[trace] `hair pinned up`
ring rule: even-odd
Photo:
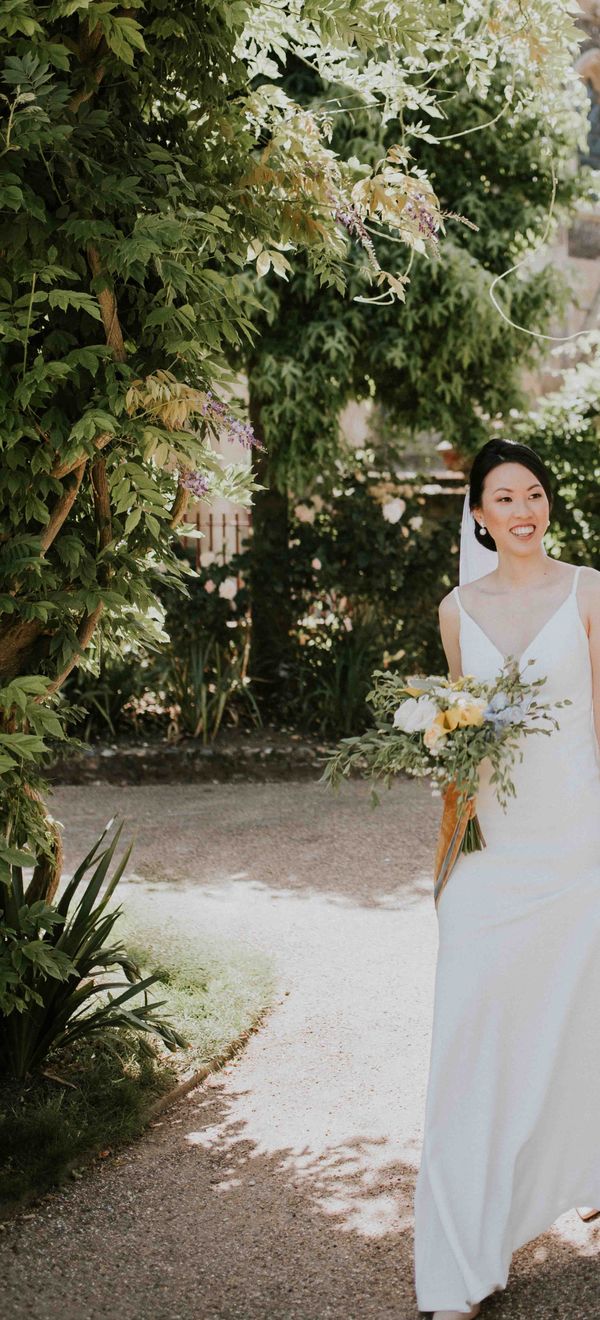
[[[483,488],[486,476],[499,465],[507,462],[518,463],[528,468],[539,481],[547,496],[550,508],[552,510],[553,498],[550,472],[538,454],[529,445],[507,439],[491,439],[478,451],[473,462],[469,477],[469,506],[471,510],[482,505]],[[483,531],[475,518],[475,538],[489,550],[496,551],[496,543],[488,531]]]

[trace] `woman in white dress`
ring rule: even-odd
[[[482,851],[460,856],[438,901],[439,940],[423,1150],[415,1196],[415,1277],[418,1307],[439,1320],[478,1316],[482,1299],[506,1286],[512,1253],[573,1207],[600,1207],[600,1034],[596,1013],[600,992],[600,572],[553,559],[544,550],[543,537],[551,518],[552,494],[548,470],[532,448],[497,439],[480,449],[471,471],[469,491],[471,534],[488,550],[491,570],[444,596],[439,611],[441,634],[452,680],[464,673],[491,680],[508,656],[518,657],[525,680],[545,676],[539,700],[572,699],[556,713],[560,729],[522,738],[523,760],[511,771],[517,794],[504,812],[489,781],[489,761],[481,765],[477,812],[487,847]]]

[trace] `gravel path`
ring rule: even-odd
[[[439,808],[425,783],[397,783],[374,812],[364,783],[346,784],[337,798],[314,784],[59,788],[52,809],[66,825],[67,868],[80,857],[110,815],[123,811],[139,831],[124,890],[153,919],[178,921],[188,936],[196,929],[230,935],[276,954],[280,980],[276,1008],[240,1057],[185,1099],[136,1145],[6,1226],[0,1236],[0,1313],[4,1320],[87,1320],[118,1315],[120,1320],[399,1320],[417,1317],[412,1270],[412,1200],[419,1157],[428,1056],[437,930],[431,887],[431,866]],[[515,1254],[508,1290],[484,1305],[485,1316],[598,1320],[600,1229],[570,1212],[541,1237]]]

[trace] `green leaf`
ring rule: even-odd
[[[35,859],[34,855],[22,850],[12,848],[0,842],[0,859],[10,866],[31,867],[35,865]]]
[[[15,732],[9,734],[0,732],[0,743],[9,753],[29,761],[47,749],[42,739],[34,735]]]
[[[129,535],[137,526],[142,515],[142,511],[141,507],[137,507],[130,512],[127,517],[125,522],[124,531],[125,535]]]
[[[97,302],[91,295],[75,290],[54,289],[48,295],[48,301],[51,307],[57,307],[65,311],[71,308],[84,311],[97,320],[101,320],[101,313]]]

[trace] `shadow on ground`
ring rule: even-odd
[[[361,780],[342,785],[338,793],[317,784],[168,785],[125,789],[108,785],[55,789],[51,811],[67,826],[65,869],[72,870],[109,818],[125,816],[136,841],[127,877],[148,886],[159,884],[216,892],[242,885],[271,890],[273,897],[315,895],[331,903],[391,907],[431,898],[433,861],[440,805],[425,781],[399,781],[380,791],[380,806],[371,807],[369,786]]]
[[[7,1227],[0,1240],[5,1320],[89,1320],[118,1313],[120,1320],[280,1320],[333,1318],[340,1320],[407,1320],[418,1315],[412,1281],[412,1202],[416,1172],[414,1165],[391,1157],[385,1143],[357,1136],[314,1153],[309,1149],[262,1151],[248,1137],[218,1077],[211,1086],[196,1092],[120,1161],[99,1169],[81,1183],[49,1198],[36,1213]],[[482,1313],[503,1320],[556,1317],[562,1320],[597,1320],[597,1252],[600,1232],[589,1225],[580,1242],[566,1240],[556,1228],[515,1254],[508,1290],[486,1302]]]

